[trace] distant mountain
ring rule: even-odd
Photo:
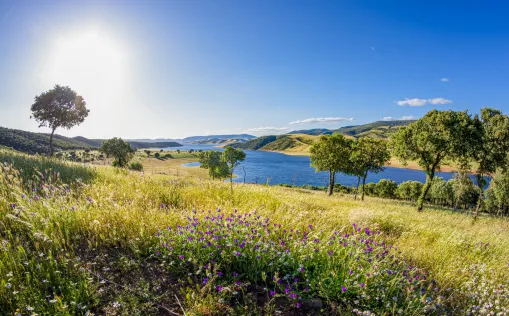
[[[187,137],[183,139],[182,140],[183,143],[195,143],[197,142],[206,143],[202,141],[211,140],[215,141],[222,140],[228,140],[235,139],[245,141],[246,141],[257,138],[255,136],[247,134],[230,134],[228,135],[217,135],[197,136],[193,136]]]
[[[23,152],[34,154],[36,153],[45,154],[49,153],[49,149],[50,135],[43,133],[37,133],[0,127],[0,145],[14,149]],[[56,134],[53,140],[54,148],[57,150],[97,149],[105,140],[99,139],[89,139],[80,136],[72,138],[70,138]],[[183,145],[175,142],[150,142],[128,141],[132,147],[137,149],[146,148],[155,148],[178,147]]]
[[[298,130],[287,133],[288,134],[297,134],[316,135],[326,135],[334,133],[331,130],[323,128],[318,128],[316,129],[302,130]]]
[[[363,125],[347,126],[335,130],[321,129],[300,130],[291,132],[287,134],[275,136],[273,135],[260,137],[241,143],[235,143],[230,146],[241,149],[254,150],[279,151],[289,153],[307,153],[311,144],[318,139],[318,136],[335,132],[342,134],[349,138],[370,137],[380,139],[387,139],[401,127],[406,126],[413,122],[412,120],[401,120],[397,121],[379,121]]]

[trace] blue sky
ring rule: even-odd
[[[35,95],[51,88],[54,84],[69,85],[85,98],[91,111],[86,121],[78,127],[56,132],[68,136],[144,138],[174,138],[193,135],[228,133],[274,134],[296,129],[327,128],[366,123],[382,119],[420,117],[432,108],[477,111],[483,106],[491,106],[509,113],[509,18],[509,5],[499,1],[459,2],[447,1],[286,1],[280,0],[182,1],[34,1],[0,0],[0,126],[35,131],[48,131],[31,120],[29,109]]]

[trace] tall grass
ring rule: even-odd
[[[0,257],[0,310],[11,313],[19,309],[24,313],[53,314],[84,314],[88,311],[103,314],[183,314],[243,314],[274,313],[279,309],[298,314],[312,297],[322,300],[321,313],[349,313],[374,311],[378,314],[467,313],[476,314],[485,312],[508,313],[509,301],[509,224],[508,220],[485,217],[474,222],[468,215],[431,207],[423,213],[417,213],[410,203],[372,198],[360,203],[347,195],[325,196],[322,192],[252,185],[235,185],[233,197],[227,184],[198,179],[119,172],[111,168],[89,169],[83,166],[4,152],[0,152],[0,160],[13,164],[3,166],[0,175],[0,235],[2,239]],[[233,247],[211,259],[197,240],[210,229],[225,237],[212,246]],[[408,273],[428,277],[421,287],[415,287],[413,282],[397,287]],[[395,305],[387,306],[386,298],[376,297],[375,293],[389,290],[396,294]],[[250,249],[241,265],[233,251],[239,251],[245,238],[245,249]],[[277,226],[267,233],[267,227],[255,228],[265,218]],[[256,253],[257,242],[267,244],[266,258]],[[45,175],[45,168],[60,173],[56,183]],[[302,266],[310,275],[294,276]],[[386,269],[394,269],[395,275],[381,277]],[[255,215],[261,220],[236,218],[240,216]],[[364,255],[366,240],[374,248]],[[313,241],[302,243],[305,231]],[[260,232],[255,233],[243,225],[247,223]],[[367,236],[364,227],[379,234]],[[354,234],[354,224],[363,230]],[[347,241],[347,248],[337,240]],[[275,255],[286,258],[279,262]],[[29,187],[24,180],[29,178],[31,182]]]

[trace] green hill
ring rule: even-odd
[[[321,135],[329,134],[336,132],[351,138],[369,137],[381,139],[387,139],[393,134],[402,126],[406,126],[415,121],[409,120],[401,120],[397,121],[379,121],[363,125],[349,126],[342,127],[336,130],[320,129],[301,130],[282,135],[274,136],[275,135],[259,137],[244,143],[236,143],[231,146],[238,148],[252,150],[280,151],[297,154],[306,154],[309,150],[309,146]]]
[[[45,154],[49,153],[49,149],[50,135],[43,133],[37,133],[14,129],[0,127],[0,145],[8,148],[12,148],[18,151],[33,154],[37,153],[41,154]],[[105,140],[97,139],[89,139],[80,136],[72,138],[59,135],[54,135],[53,143],[56,150],[61,150],[97,149]],[[129,141],[130,145],[135,149],[150,148],[155,148],[178,147],[183,145],[175,142],[151,142]]]
[[[342,127],[333,131],[345,135],[352,136],[356,138],[363,137],[384,138],[388,138],[397,131],[398,128],[402,126],[406,126],[415,121],[416,120],[398,120],[396,121],[379,121],[367,124],[352,126],[348,126]]]
[[[33,154],[38,153],[44,154],[49,152],[49,145],[50,139],[49,135],[42,133],[36,133],[19,130],[0,127],[0,145],[14,149],[19,151]],[[60,150],[91,149],[95,147],[74,139],[58,135],[55,135],[53,141],[55,149]]]

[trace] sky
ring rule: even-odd
[[[69,86],[86,100],[90,113],[82,124],[69,130],[57,129],[56,134],[94,138],[178,138],[195,135],[250,133],[254,135],[278,134],[300,129],[329,128],[387,120],[419,118],[432,109],[466,110],[476,114],[483,105],[509,112],[509,4],[502,1],[376,1],[346,0],[342,1],[258,0],[93,1],[0,0],[0,126],[31,131],[49,132],[30,118],[30,108],[35,96],[50,89],[56,84]]]

